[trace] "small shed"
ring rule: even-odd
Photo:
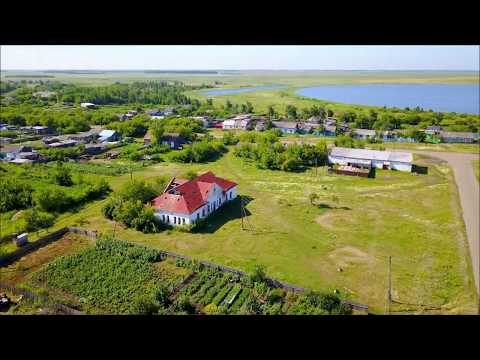
[[[15,238],[15,242],[18,247],[20,247],[24,245],[28,242],[28,233],[22,233]]]

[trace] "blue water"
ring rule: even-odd
[[[251,92],[263,90],[270,90],[280,88],[284,86],[280,85],[271,85],[269,86],[263,86],[251,87],[243,88],[227,89],[209,90],[204,92],[205,95],[217,95],[234,94],[238,93]]]
[[[342,103],[405,108],[406,107],[413,108],[417,106],[426,110],[432,109],[433,111],[480,114],[480,84],[363,84],[361,85],[329,85],[314,87],[310,87],[299,89],[296,93],[302,96]]]

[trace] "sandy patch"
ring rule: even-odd
[[[319,224],[324,228],[330,230],[338,230],[338,226],[345,227],[348,223],[348,225],[352,225],[352,217],[349,210],[330,210],[316,218],[315,221]]]
[[[345,268],[352,265],[361,264],[371,264],[374,262],[375,258],[359,249],[351,246],[347,246],[335,250],[329,253],[328,257],[334,262],[337,267]]]

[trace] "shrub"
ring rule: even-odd
[[[69,186],[73,185],[72,177],[71,175],[71,171],[67,168],[63,167],[63,164],[61,161],[57,162],[57,166],[56,170],[54,174],[54,179],[57,184],[61,186]]]
[[[0,182],[0,212],[5,212],[16,209],[22,209],[26,208],[31,205],[32,199],[33,189],[31,185],[24,181],[18,179],[2,178]]]
[[[209,303],[203,310],[204,312],[209,315],[213,315],[217,313],[218,309],[216,305],[212,303]]]
[[[195,171],[191,170],[188,171],[181,176],[181,177],[186,179],[191,180],[197,177],[198,175]]]
[[[261,282],[265,281],[266,277],[265,268],[263,265],[255,265],[253,270],[249,277],[253,282]]]
[[[26,231],[34,231],[45,228],[49,228],[53,225],[55,218],[54,216],[46,212],[39,211],[35,209],[29,209],[23,212],[24,217],[26,224]]]

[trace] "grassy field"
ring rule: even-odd
[[[198,85],[206,83],[220,82],[222,86],[228,87],[243,86],[279,84],[299,86],[319,85],[323,84],[378,83],[469,83],[478,82],[478,76],[475,72],[461,71],[457,72],[447,71],[312,71],[270,71],[261,70],[257,71],[223,71],[218,74],[190,74],[146,73],[139,71],[107,71],[95,74],[83,74],[51,73],[40,71],[1,71],[1,80],[44,80],[68,82],[83,84],[110,84],[116,81],[127,82],[154,80],[177,80],[193,85]]]
[[[451,143],[430,144],[428,143],[406,143],[390,142],[386,142],[381,144],[367,144],[366,146],[370,148],[374,148],[383,147],[386,149],[394,149],[417,150],[447,152],[472,153],[476,154],[480,153],[480,144],[473,144]]]
[[[179,175],[190,169],[199,172],[208,170],[239,183],[239,193],[250,200],[247,206],[250,230],[241,230],[240,209],[233,206],[211,219],[208,227],[199,233],[186,233],[173,230],[157,234],[145,234],[117,225],[115,230],[118,238],[162,249],[166,249],[248,271],[256,264],[265,265],[269,276],[298,285],[321,290],[332,290],[336,288],[353,299],[370,305],[375,312],[382,312],[385,308],[388,255],[393,255],[393,279],[394,299],[403,303],[394,306],[394,310],[410,312],[474,313],[476,301],[459,203],[450,168],[431,160],[420,160],[428,163],[430,170],[428,176],[417,176],[407,173],[378,170],[376,179],[328,176],[323,167],[316,178],[312,170],[302,173],[288,173],[276,171],[259,170],[228,153],[218,161],[208,164],[180,164],[162,163],[134,173],[134,178],[152,180],[161,175]],[[76,225],[109,234],[113,234],[114,224],[101,215],[103,200],[87,205],[77,213],[61,215],[54,228]],[[111,185],[115,189],[130,180],[129,174],[112,178]],[[308,196],[313,191],[320,195],[319,205],[309,205]],[[333,200],[332,195],[338,196],[338,203]]]

